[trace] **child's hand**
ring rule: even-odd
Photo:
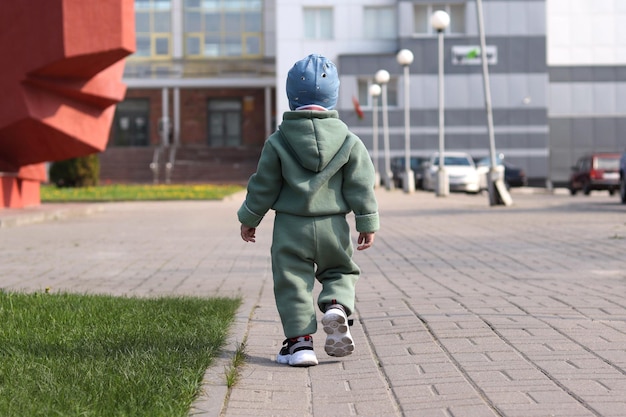
[[[359,246],[357,246],[357,250],[364,250],[369,248],[373,245],[375,236],[375,232],[361,232],[358,238],[358,242]]]
[[[249,242],[255,242],[255,234],[256,228],[252,227],[249,227],[242,224],[241,227],[241,236],[244,241]]]

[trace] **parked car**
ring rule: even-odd
[[[403,182],[405,167],[405,157],[395,157],[390,160],[390,166],[393,176],[394,184],[396,188],[403,188]],[[413,171],[415,180],[415,189],[421,189],[422,187],[424,172],[424,164],[429,160],[424,157],[410,157],[411,170]]]
[[[472,158],[469,154],[461,152],[445,152],[443,162],[449,181],[449,187],[450,191],[462,191],[470,193],[478,193],[480,190],[480,180],[478,172]],[[425,190],[435,190],[437,179],[439,164],[439,153],[434,153],[429,159],[427,163],[427,167],[424,171],[423,185]]]
[[[507,188],[514,187],[519,187],[526,186],[528,183],[525,171],[521,168],[508,163],[501,155],[496,157],[496,170],[504,171],[504,181]],[[487,189],[487,181],[489,172],[491,165],[491,157],[486,157],[476,160],[476,167],[480,175],[481,189]]]
[[[621,200],[622,198],[622,203],[626,204],[626,153],[625,151],[619,161],[619,193]]]
[[[581,157],[573,167],[568,186],[571,195],[575,195],[577,192],[582,190],[583,194],[588,195],[594,190],[607,190],[611,196],[620,188],[620,175],[619,171],[620,165],[620,153],[595,153]]]

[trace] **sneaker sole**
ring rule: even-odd
[[[302,350],[297,352],[296,352],[290,356],[288,362],[290,366],[298,367],[302,367],[313,366],[318,365],[318,360],[313,350]]]
[[[355,348],[353,339],[350,333],[347,318],[340,309],[331,309],[326,312],[322,319],[323,329],[327,336],[325,344],[325,351],[329,356],[340,357],[351,355]]]

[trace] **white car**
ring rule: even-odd
[[[480,176],[470,155],[462,152],[445,152],[443,161],[445,171],[448,177],[450,191],[461,191],[469,193],[477,193],[481,191]],[[439,153],[435,153],[429,158],[428,167],[425,171],[423,180],[424,190],[435,190],[437,183],[439,164]]]

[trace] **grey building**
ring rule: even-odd
[[[597,5],[586,0],[483,0],[497,151],[513,164],[523,167],[535,185],[566,185],[572,166],[581,155],[594,151],[622,152],[626,147],[626,131],[624,126],[626,87],[626,29],[626,3],[620,0],[607,0]],[[392,73],[388,87],[391,156],[404,154],[404,104],[402,70],[394,55],[406,47],[416,56],[410,70],[411,151],[412,155],[426,155],[438,149],[437,88],[437,41],[435,31],[430,27],[429,18],[435,10],[444,9],[451,15],[451,24],[445,33],[445,149],[467,151],[476,157],[487,156],[489,146],[480,59],[473,58],[479,45],[476,0],[399,0],[392,2],[352,2],[349,12],[337,10],[334,27],[350,27],[350,31],[357,34],[358,41],[339,32],[331,39],[313,39],[298,43],[302,55],[309,50],[333,50],[342,75],[342,98],[339,108],[346,120],[368,145],[372,145],[371,104],[368,88],[379,68]],[[366,114],[361,120],[352,109],[351,96],[356,97]],[[277,56],[283,55],[278,36]],[[284,49],[293,56],[292,45]],[[310,10],[304,1],[300,7]],[[331,11],[347,6],[336,5]],[[372,46],[363,45],[363,38]]]
[[[406,48],[413,52],[414,60],[410,67],[411,154],[416,155],[428,155],[438,149],[437,40],[435,31],[430,27],[429,18],[435,10],[445,9],[451,17],[451,23],[444,36],[445,120],[445,150],[465,151],[477,158],[489,155],[489,141],[480,55],[476,56],[480,44],[475,1],[433,3],[428,1],[398,1],[399,29],[398,50]],[[525,168],[531,178],[541,182],[548,178],[550,139],[548,113],[549,70],[546,61],[546,9],[544,0],[517,0],[507,1],[483,0],[496,144],[496,150],[512,163]],[[341,74],[357,78],[360,100],[369,103],[367,88],[377,70],[385,69],[391,73],[389,101],[390,148],[393,156],[402,155],[404,151],[403,69],[396,61],[395,50],[388,54],[346,54],[339,57]],[[364,126],[358,130],[364,140],[370,141],[369,127]],[[360,125],[353,112],[347,119],[350,125]]]

